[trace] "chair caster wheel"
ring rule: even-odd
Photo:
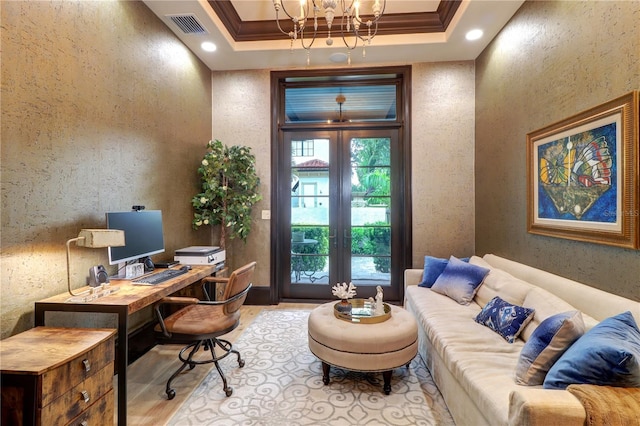
[[[225,393],[227,397],[231,396],[233,392],[233,389],[231,388],[227,388],[226,390],[225,388]]]
[[[176,394],[176,393],[174,389],[171,389],[166,392],[167,394],[168,399],[171,400],[175,398]]]
[[[238,363],[239,367],[241,368],[245,366],[245,362],[244,360],[240,360]]]

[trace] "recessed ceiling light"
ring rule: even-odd
[[[209,52],[213,52],[216,51],[217,48],[215,44],[211,42],[204,42],[201,44],[201,48],[205,51]]]
[[[476,40],[482,37],[483,33],[483,31],[479,29],[475,29],[466,33],[466,34],[465,38],[470,41]]]

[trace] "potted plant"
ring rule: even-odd
[[[192,204],[195,210],[192,224],[195,230],[204,225],[220,225],[220,248],[225,249],[227,236],[232,239],[237,237],[245,241],[251,230],[252,221],[251,216],[252,206],[262,198],[258,191],[260,182],[255,169],[255,158],[249,147],[236,145],[228,147],[218,140],[208,141],[207,149],[198,171],[201,177],[201,192],[192,198]]]

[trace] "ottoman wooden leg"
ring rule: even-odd
[[[328,385],[330,381],[329,377],[330,369],[330,365],[325,362],[322,362],[323,377],[323,381],[324,385]]]
[[[383,372],[383,379],[384,381],[383,390],[386,395],[389,395],[391,391],[391,387],[390,382],[391,382],[392,370],[388,370]]]

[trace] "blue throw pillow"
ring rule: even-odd
[[[466,305],[470,303],[476,293],[479,286],[489,272],[489,269],[467,263],[453,256],[451,256],[444,270],[439,276],[431,288],[431,290],[449,297],[461,304]]]
[[[421,282],[417,286],[428,288],[431,288],[437,279],[442,273],[447,265],[449,261],[448,259],[433,257],[434,256],[425,256],[424,261],[424,268]],[[469,261],[469,257],[460,259],[461,260],[468,263]]]
[[[589,384],[605,386],[626,387],[640,387],[640,331],[631,313],[628,311],[604,320],[587,332],[572,345],[550,369],[542,386],[547,389],[564,389],[571,384]]]
[[[475,319],[475,321],[488,327],[499,334],[509,343],[513,343],[525,326],[533,319],[534,309],[513,305],[509,303],[497,296],[488,302]]]
[[[436,280],[441,274],[444,270],[448,263],[448,260],[443,258],[438,258],[430,256],[425,256],[424,261],[424,267],[422,279],[418,286],[423,287],[430,288],[434,284]]]
[[[579,338],[585,333],[585,327],[581,312],[576,310],[557,314],[543,320],[533,332],[521,351],[516,368],[516,382],[521,385],[542,385],[548,371],[567,349]]]

